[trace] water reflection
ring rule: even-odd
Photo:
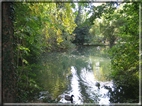
[[[80,82],[76,71],[74,67],[72,65],[71,69],[72,75],[71,85],[72,91],[71,89],[73,95],[74,94],[75,95],[74,98],[75,103],[79,104],[82,103],[82,96],[80,92],[80,87],[79,82]]]
[[[70,103],[70,101],[66,101],[64,97],[66,95],[74,95],[73,102],[75,104],[91,103],[95,103],[104,104],[102,103],[108,104],[110,103],[109,99],[109,87],[111,88],[113,85],[112,81],[109,81],[106,77],[106,75],[108,75],[110,71],[110,60],[103,53],[104,48],[99,47],[99,51],[98,49],[97,52],[95,47],[93,48],[81,48],[81,50],[72,52],[71,54],[65,53],[63,53],[45,54],[43,64],[44,64],[46,68],[44,69],[47,71],[43,71],[43,74],[40,79],[41,80],[41,84],[45,85],[44,89],[48,91],[52,96],[54,100],[58,98],[57,102],[66,103]]]
[[[72,65],[71,67],[72,76],[71,83],[71,90],[66,92],[67,93],[61,95],[66,95],[66,94],[70,95],[74,94],[73,101],[73,103],[78,104],[84,103],[82,101],[82,97],[80,96],[82,96],[80,92],[80,90],[79,79],[76,71],[74,67]],[[60,102],[64,103],[68,103],[67,102],[64,97],[65,96],[61,96],[63,97],[60,101]]]
[[[81,104],[85,102],[88,103],[91,101],[91,103],[108,104],[110,103],[109,99],[109,95],[108,94],[109,90],[105,88],[104,84],[105,85],[111,87],[113,86],[111,85],[113,85],[111,81],[104,82],[98,81],[96,80],[92,71],[93,70],[88,70],[85,68],[82,69],[80,74],[78,77],[77,72],[77,71],[74,66],[71,66],[72,77],[71,82],[71,89],[65,93],[61,94],[64,95],[68,94],[70,95],[74,94],[75,98],[74,96],[73,102],[76,104]],[[59,101],[62,103],[67,103],[67,102],[64,98],[64,96],[62,96],[63,98]],[[99,83],[100,85],[100,87],[96,86],[96,83]],[[83,88],[85,88],[85,91],[83,91]]]

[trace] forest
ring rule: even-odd
[[[133,2],[131,2],[128,0],[121,2],[114,1],[101,3],[91,2],[80,0],[77,3],[72,0],[48,2],[30,2],[30,0],[26,0],[21,2],[21,0],[16,0],[16,2],[2,2],[2,103],[16,103],[35,102],[34,97],[40,91],[44,90],[44,86],[40,82],[39,77],[43,72],[44,68],[41,64],[41,59],[43,55],[46,56],[45,53],[50,54],[55,52],[60,53],[66,53],[74,50],[79,47],[102,46],[108,46],[109,48],[107,52],[111,60],[111,66],[112,70],[109,76],[114,82],[117,87],[123,87],[127,96],[123,102],[135,103],[139,103],[139,98],[141,98],[139,89],[141,85],[141,79],[139,71],[141,63],[140,57],[141,57],[140,42],[141,34],[140,25],[141,27],[140,14],[141,5],[142,1],[140,0]],[[51,100],[45,102],[57,102],[53,100]],[[50,65],[54,67],[51,63]]]

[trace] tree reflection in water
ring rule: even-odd
[[[73,51],[72,53],[52,53],[43,55],[43,59],[42,63],[43,63],[45,68],[44,69],[42,74],[39,78],[41,82],[44,86],[45,91],[48,91],[52,97],[52,99],[58,102],[64,103],[68,103],[69,102],[64,99],[64,95],[74,95],[73,102],[73,103],[77,104],[90,103],[107,104],[122,101],[118,98],[121,98],[122,96],[116,94],[123,94],[123,90],[120,89],[114,86],[112,81],[105,76],[109,76],[109,74],[111,70],[110,65],[110,61],[109,57],[105,53],[105,47],[100,47],[100,51],[96,50],[96,47],[89,47],[85,48],[85,47],[80,50]],[[99,82],[99,87],[95,84]],[[52,101],[47,101],[50,102]]]

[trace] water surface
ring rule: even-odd
[[[73,93],[74,97],[73,100],[74,104],[93,103],[105,104],[109,104],[110,102],[110,95],[109,91],[111,90],[112,92],[113,88],[113,83],[111,79],[108,79],[109,74],[111,70],[111,66],[109,57],[107,54],[107,47],[80,47],[75,50],[71,52],[65,53],[67,52],[61,53],[48,53],[43,55],[43,59],[42,64],[46,67],[43,71],[42,75],[40,78],[41,83],[44,84],[44,88],[48,91],[52,98],[53,99],[60,103],[70,103],[70,101],[66,101],[64,98],[65,95],[72,95]]]

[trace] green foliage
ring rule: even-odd
[[[85,25],[81,27],[77,27],[74,31],[75,36],[75,40],[72,42],[78,45],[83,45],[83,44],[88,42],[89,36],[89,28],[91,28],[87,25]]]
[[[78,11],[73,12],[73,8],[75,9],[75,3],[65,3],[61,2],[49,3],[16,2],[13,4],[13,8],[10,13],[14,12],[14,17],[10,14],[9,19],[13,19],[14,29],[14,37],[12,34],[12,28],[7,27],[7,20],[4,20],[3,29],[4,29],[3,45],[4,46],[3,50],[4,56],[3,55],[4,63],[4,69],[7,69],[4,73],[6,78],[9,79],[14,76],[16,79],[15,84],[17,81],[17,92],[16,96],[18,97],[16,102],[29,102],[34,98],[32,98],[38,91],[43,89],[38,78],[41,74],[41,71],[43,67],[38,65],[40,61],[41,55],[42,53],[54,51],[66,51],[74,47],[72,43],[75,39],[77,43],[83,44],[93,37],[93,42],[97,38],[97,41],[105,40],[109,41],[112,48],[110,51],[110,55],[112,60],[112,67],[114,70],[112,73],[112,77],[118,85],[122,85],[125,86],[126,82],[128,86],[137,86],[139,77],[138,76],[138,64],[139,66],[138,57],[138,20],[138,3],[131,3],[122,5],[122,9],[118,9],[115,7],[115,3],[108,3],[97,7],[93,7],[93,12],[90,18],[87,17],[90,11],[86,11],[84,14],[82,9],[86,9],[86,7],[92,9],[89,4],[85,3],[80,3],[78,6]],[[55,73],[53,71],[52,74],[56,73],[57,68],[54,64],[58,64],[59,60],[56,62],[58,63],[50,64],[47,67],[50,71],[51,67],[55,69]],[[62,87],[65,88],[66,84],[64,83],[60,86],[60,85],[57,75],[55,82],[56,86]],[[15,70],[10,76],[6,73],[10,71],[9,69]],[[60,71],[65,68],[63,63],[62,67],[59,69]],[[115,41],[118,43],[113,47]],[[133,95],[136,96],[135,91],[134,89]],[[46,72],[50,75],[52,73]],[[46,78],[49,80],[52,78]],[[99,22],[99,18],[101,21]],[[54,93],[57,94],[57,92]]]
[[[44,34],[45,38],[46,46],[49,52],[50,51],[59,51],[61,49],[66,49],[71,48],[68,45],[71,45],[71,41],[74,37],[74,35],[72,33],[76,25],[74,22],[74,17],[73,13],[71,9],[71,4],[69,3],[52,3],[48,4],[44,3],[41,3],[41,8],[45,9],[44,10],[39,12],[42,13],[43,16],[43,19],[47,19],[48,16],[48,20],[43,21],[43,26],[42,33]],[[33,9],[35,8],[34,6]],[[44,12],[43,14],[42,12]],[[47,13],[48,11],[48,15]],[[73,18],[70,18],[71,17]],[[68,44],[67,43],[68,41]]]
[[[112,47],[116,41],[117,40],[119,39],[118,32],[119,34],[119,27],[124,23],[123,18],[119,17],[122,15],[118,12],[118,10],[114,5],[117,3],[112,3],[114,2],[110,3],[103,4],[97,7],[94,7],[94,11],[97,12],[97,13],[94,18],[93,23],[94,23],[91,28],[90,31],[92,39],[93,37],[92,42],[94,41],[95,42],[96,40],[108,42],[110,47]],[[91,18],[90,17],[90,21],[91,21],[94,14],[93,14]]]
[[[124,15],[125,22],[127,22],[124,26],[119,28],[120,30],[119,35],[121,38],[122,39],[118,41],[120,42],[114,46],[110,51],[110,53],[112,61],[112,67],[114,71],[112,71],[112,75],[111,75],[117,85],[117,86],[121,86],[128,89],[131,92],[131,96],[126,98],[128,99],[123,102],[129,102],[129,100],[130,99],[138,100],[139,78],[139,44],[138,27],[138,7],[137,9],[138,3],[134,3],[130,4],[125,4],[122,11],[121,9],[121,13],[123,17]],[[128,91],[126,91],[126,95],[128,95]],[[126,16],[128,17],[125,17]]]
[[[40,74],[40,69],[43,69],[37,64],[39,64],[40,58],[42,53],[48,51],[48,52],[55,51],[64,51],[74,47],[73,43],[72,45],[70,40],[74,39],[74,35],[72,33],[76,25],[74,22],[74,15],[72,11],[72,5],[69,3],[34,3],[28,2],[30,3],[22,2],[15,2],[14,5],[14,29],[15,45],[15,49],[14,51],[16,55],[15,54],[16,67],[17,67],[16,71],[18,83],[17,84],[18,88],[19,88],[17,93],[18,99],[17,97],[17,102],[28,102],[33,99],[32,98],[38,91],[43,89],[42,86],[37,78]]]
[[[78,10],[76,11],[77,15],[76,14],[75,22],[77,25],[77,26],[74,31],[75,37],[75,38],[72,42],[78,45],[83,45],[83,44],[88,42],[89,38],[90,33],[89,35],[90,24],[90,20],[89,22],[88,19],[87,20],[89,12],[85,9],[91,6],[90,5],[89,3],[78,3],[77,6],[78,6]],[[83,11],[84,10],[86,11]]]
[[[18,67],[17,72],[18,77],[17,82],[18,90],[16,100],[16,102],[29,102],[35,99],[32,98],[35,97],[40,90],[42,90],[42,89],[38,80],[38,75],[40,75],[40,71],[36,69],[41,69],[40,66],[39,66],[36,64],[31,64],[33,65],[23,66],[25,67],[21,66],[23,67]]]
[[[139,80],[139,27],[138,29],[139,21],[139,15],[138,17],[139,11],[139,3],[123,3],[116,6],[115,5],[117,4],[113,3],[107,3],[93,8],[94,13],[92,15],[89,20],[93,23],[91,27],[90,32],[92,40],[91,42],[95,42],[99,40],[103,40],[109,42],[109,44],[111,48],[109,51],[111,59],[112,67],[111,77],[114,81],[116,85],[116,86],[120,87],[120,86],[129,91],[126,91],[126,95],[130,95],[127,93],[131,92],[131,96],[125,98],[127,99],[122,102],[129,102],[129,100],[132,102],[136,100],[137,102],[138,98]]]
[[[43,42],[42,41],[42,40],[44,36],[41,36],[41,24],[40,17],[37,15],[33,14],[32,5],[32,3],[14,3],[15,16],[14,25],[14,35],[16,43],[16,47],[15,52],[16,53],[15,58],[17,66],[17,84],[18,88],[16,102],[26,102],[31,101],[36,92],[40,90],[39,84],[36,79],[36,78],[39,73],[37,70],[35,67],[39,66],[37,64],[37,62],[38,58],[45,47]],[[32,70],[36,69],[35,71]]]

